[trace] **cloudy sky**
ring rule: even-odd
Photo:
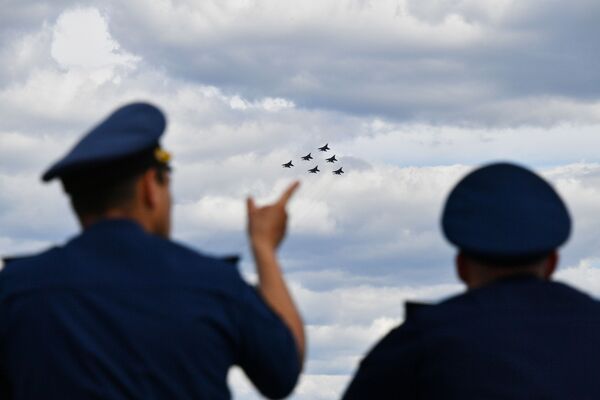
[[[463,290],[452,272],[453,249],[444,241],[439,228],[440,211],[450,187],[475,166],[495,160],[510,160],[529,166],[549,179],[568,203],[575,222],[574,233],[563,251],[559,278],[600,296],[600,61],[597,43],[600,32],[600,3],[593,0],[565,2],[541,0],[320,0],[316,1],[246,0],[208,0],[30,1],[4,0],[0,21],[0,255],[30,253],[63,242],[78,231],[58,184],[41,185],[40,173],[67,150],[82,133],[116,107],[132,100],[149,100],[164,109],[170,121],[164,145],[175,154],[175,238],[205,252],[217,254],[243,253],[242,269],[250,281],[255,278],[244,235],[244,197],[251,193],[261,201],[270,201],[293,179],[300,178],[303,186],[290,206],[291,229],[281,252],[284,269],[308,325],[309,354],[305,374],[292,399],[334,399],[340,395],[362,355],[388,329],[403,320],[403,300],[436,300]],[[316,148],[328,142],[347,174],[334,177]],[[237,399],[259,398],[239,371],[232,372],[230,382]],[[309,176],[305,170],[318,164],[323,173]],[[315,162],[305,163],[298,158],[311,151]],[[287,170],[280,166],[291,159],[297,167]]]

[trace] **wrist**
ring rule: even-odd
[[[253,252],[262,254],[265,253],[274,253],[276,249],[276,247],[267,241],[261,240],[251,240],[251,245]]]

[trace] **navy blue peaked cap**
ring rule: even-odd
[[[42,176],[43,181],[49,181],[57,177],[62,177],[83,170],[104,165],[119,160],[126,159],[131,156],[158,146],[159,140],[166,127],[166,119],[163,113],[156,107],[147,103],[132,103],[119,108],[85,135],[68,154],[49,168]]]
[[[528,169],[509,163],[495,163],[477,169],[462,179],[451,192],[447,200],[442,217],[442,228],[448,240],[462,250],[476,255],[494,258],[516,258],[547,253],[559,247],[568,239],[571,228],[571,220],[566,206],[554,189],[543,179]]]

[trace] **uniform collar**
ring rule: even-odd
[[[488,283],[483,286],[472,289],[468,289],[466,293],[474,295],[478,293],[487,292],[490,290],[502,290],[502,288],[511,287],[520,287],[547,283],[552,281],[545,280],[541,278],[535,276],[531,274],[519,274],[500,278]]]
[[[482,287],[496,285],[509,284],[513,283],[524,282],[545,282],[545,280],[532,274],[525,273],[519,274],[511,275],[501,278],[495,280]]]
[[[89,232],[101,231],[108,230],[123,230],[144,232],[142,226],[136,221],[132,219],[122,218],[104,218],[106,219],[101,219],[90,226],[84,230],[84,233]]]

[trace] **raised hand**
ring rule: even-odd
[[[248,231],[251,243],[253,247],[260,247],[264,246],[270,249],[276,249],[284,238],[286,232],[287,220],[286,205],[300,184],[297,180],[287,188],[277,202],[273,204],[261,207],[256,206],[252,197],[247,198],[248,222]]]

